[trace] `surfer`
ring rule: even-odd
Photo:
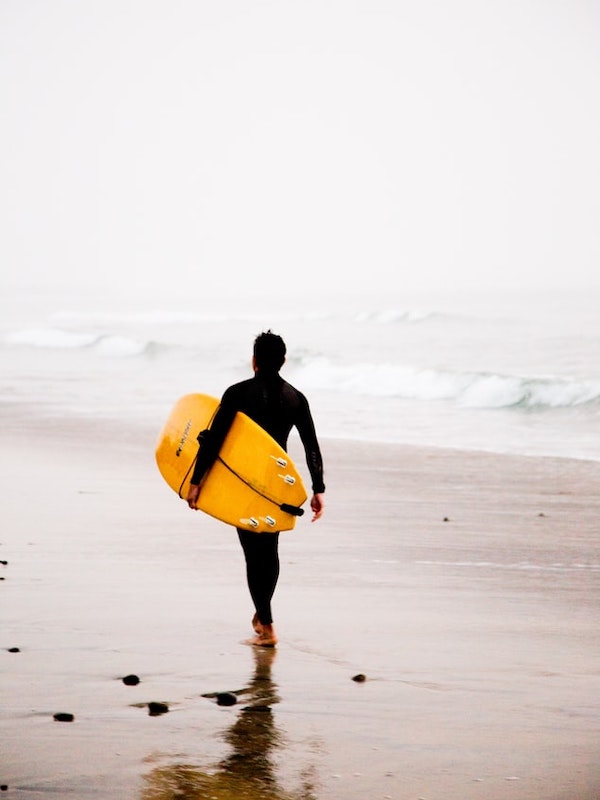
[[[305,450],[307,465],[311,476],[313,493],[310,503],[313,513],[312,522],[318,520],[324,512],[323,462],[309,405],[304,395],[284,380],[279,373],[285,361],[286,346],[282,338],[269,330],[258,335],[254,342],[252,362],[254,377],[230,386],[225,392],[209,431],[205,433],[193,474],[187,500],[189,507],[196,510],[203,477],[214,462],[237,412],[242,411],[265,430],[285,449],[290,431],[296,426]],[[279,578],[278,533],[258,533],[238,528],[238,535],[245,557],[248,586],[255,608],[252,624],[256,635],[250,642],[256,646],[270,647],[278,643],[272,619],[271,601]]]

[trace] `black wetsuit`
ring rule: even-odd
[[[237,412],[241,411],[260,425],[285,449],[290,431],[296,426],[304,447],[314,493],[324,493],[322,457],[308,403],[303,394],[281,378],[279,374],[267,374],[257,373],[254,377],[229,387],[223,395],[220,406],[200,449],[192,478],[192,484],[198,484],[215,460]],[[264,624],[272,624],[271,601],[279,576],[278,533],[256,533],[238,528],[238,533],[245,555],[248,585],[259,620]]]

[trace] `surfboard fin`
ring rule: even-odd
[[[280,510],[286,513],[290,514],[294,516],[302,516],[305,510],[299,507],[284,503],[279,506]]]

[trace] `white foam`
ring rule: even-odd
[[[143,354],[149,346],[148,342],[125,336],[115,335],[102,335],[97,333],[65,330],[57,328],[40,328],[18,331],[8,334],[5,338],[5,342],[9,344],[45,349],[64,350],[90,349],[102,356],[125,357]]]
[[[10,344],[25,345],[42,348],[63,349],[72,349],[92,346],[98,339],[98,334],[63,330],[56,328],[41,328],[37,329],[28,329],[7,334],[5,341]]]
[[[130,357],[140,355],[147,351],[148,345],[146,342],[123,336],[112,335],[110,336],[104,336],[99,339],[94,349],[101,355],[113,357]]]
[[[392,397],[416,400],[448,400],[466,408],[551,407],[569,407],[600,401],[600,381],[584,381],[565,378],[547,378],[463,372],[455,372],[448,370],[425,369],[393,364],[370,364],[336,365],[321,357],[305,363],[297,369],[295,377],[307,388],[349,392],[371,396]]]

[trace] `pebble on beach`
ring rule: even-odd
[[[140,678],[134,674],[130,674],[122,678],[122,681],[125,685],[132,686],[138,685],[140,682]]]
[[[354,682],[361,683],[366,681],[366,675],[362,673],[360,673],[353,676],[352,679]]]
[[[74,722],[74,715],[70,713],[58,712],[53,715],[53,720],[60,722]]]
[[[169,708],[166,703],[158,702],[148,702],[149,715],[153,716],[157,716],[168,712]]]
[[[216,700],[218,705],[223,706],[231,706],[237,704],[237,697],[234,693],[230,692],[223,692],[217,694]]]

